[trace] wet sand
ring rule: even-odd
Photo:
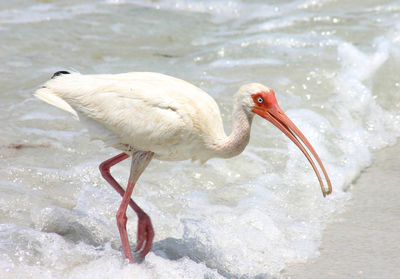
[[[305,264],[299,264],[288,266],[281,274],[283,278],[302,279],[333,278],[337,279],[350,278],[380,278],[391,279],[400,278],[400,150],[400,144],[377,151],[372,165],[364,171],[351,189],[353,197],[345,212],[337,217],[339,221],[329,224],[324,232],[319,257],[312,262]]]

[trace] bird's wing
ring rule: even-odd
[[[75,73],[58,76],[45,83],[43,87],[36,92],[36,96],[62,109],[74,114],[81,115],[94,121],[113,133],[120,143],[132,144],[136,149],[147,150],[152,150],[156,147],[163,148],[176,144],[186,138],[191,136],[195,133],[199,133],[198,129],[217,129],[213,127],[198,127],[205,124],[199,124],[197,120],[199,114],[205,114],[216,123],[214,114],[220,117],[218,107],[212,98],[195,86],[180,80],[160,74],[148,73],[133,73],[113,75],[83,75]],[[96,137],[102,139],[98,133]],[[209,131],[200,131],[201,134]],[[110,138],[109,134],[104,136]]]

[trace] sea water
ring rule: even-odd
[[[323,230],[347,205],[352,183],[371,162],[375,150],[395,143],[400,133],[400,1],[323,0],[271,1],[169,1],[101,0],[47,1],[22,0],[0,2],[0,278],[268,278],[278,276],[288,263],[308,262],[317,256]],[[227,133],[231,131],[232,96],[241,84],[258,81],[274,89],[280,106],[304,133],[318,152],[332,180],[333,193],[326,198],[322,197],[316,177],[304,156],[281,132],[268,122],[255,117],[249,145],[241,155],[228,160],[212,159],[205,163],[152,161],[134,189],[133,198],[151,216],[156,234],[153,249],[142,263],[130,265],[124,259],[115,217],[121,198],[100,176],[98,164],[119,152],[96,141],[90,141],[87,129],[69,115],[34,98],[31,94],[57,70],[72,70],[84,73],[117,73],[133,71],[155,71],[182,78],[202,88],[215,98],[220,107]],[[129,174],[129,160],[112,168],[112,173],[124,185]],[[129,208],[127,228],[132,245],[136,240],[137,218]]]

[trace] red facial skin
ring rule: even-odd
[[[280,108],[275,97],[274,91],[270,89],[268,92],[262,91],[252,95],[251,96],[254,102],[254,106],[252,112],[269,121],[282,131],[287,136],[294,142],[307,158],[315,172],[319,181],[321,187],[322,193],[324,197],[332,192],[332,188],[330,180],[324,167],[317,153],[304,135]],[[328,190],[325,189],[320,173],[309,153],[304,146],[306,146],[318,163],[325,177],[328,188]]]

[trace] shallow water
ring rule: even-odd
[[[345,206],[351,194],[347,191],[352,182],[371,161],[374,150],[395,143],[400,133],[400,3],[396,1],[271,1],[206,1],[42,1],[4,1],[0,3],[0,127],[0,268],[5,278],[262,278],[277,275],[288,263],[305,262],[317,256],[322,230]],[[152,71],[165,73],[190,81],[211,94],[220,106],[227,132],[231,126],[232,96],[240,85],[250,82],[264,83],[275,90],[280,105],[305,134],[318,152],[331,178],[334,188],[333,195],[323,199],[314,172],[300,151],[271,124],[255,118],[250,144],[240,156],[228,160],[212,159],[202,166],[196,163],[152,161],[134,191],[134,198],[152,218],[156,234],[153,249],[142,264],[125,265],[114,216],[121,200],[99,175],[98,163],[116,154],[116,150],[105,148],[101,142],[89,141],[87,130],[67,114],[32,97],[32,92],[56,70],[74,69],[83,73],[115,73],[131,71]],[[122,182],[127,181],[129,162],[113,167],[113,173]],[[129,211],[128,232],[133,244],[136,236],[136,216]]]

